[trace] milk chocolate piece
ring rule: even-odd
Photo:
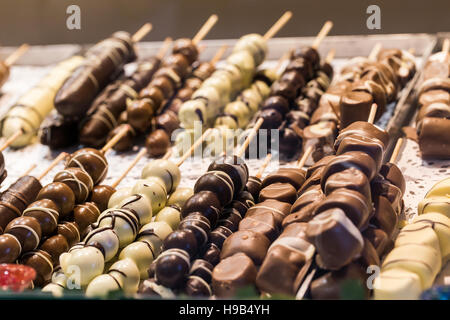
[[[224,243],[222,249],[221,255],[221,259],[224,259],[233,255],[240,252],[244,253],[253,260],[255,265],[261,265],[267,252],[270,242],[268,238],[263,235],[259,233],[253,231],[247,230],[239,230],[227,238]]]
[[[248,209],[248,210],[245,216],[248,217],[252,217],[253,215],[257,215],[264,212],[268,212],[272,214],[276,222],[277,226],[280,226],[284,218],[289,214],[292,206],[288,203],[272,199],[268,199],[259,203]]]
[[[370,241],[376,250],[377,253],[379,257],[382,257],[386,251],[390,243],[390,241],[387,234],[381,229],[374,226],[369,226],[363,233],[364,238]]]
[[[328,155],[334,154],[333,144],[337,128],[333,122],[326,121],[324,122],[319,122],[319,123],[307,126],[303,131],[303,150],[306,151],[310,147],[314,148],[311,154],[307,159],[306,165],[312,165],[316,162]]]
[[[43,236],[48,236],[52,234],[56,230],[59,217],[58,206],[52,200],[48,199],[43,199],[34,202],[29,205],[23,212],[23,216],[27,216],[35,218],[39,222]]]
[[[47,239],[41,244],[40,249],[43,251],[47,252],[51,257],[54,266],[59,264],[59,258],[61,254],[68,251],[69,249],[69,245],[65,237],[59,234],[57,234]]]
[[[336,152],[336,155],[340,155],[346,153],[350,151],[361,151],[367,154],[372,157],[375,162],[378,172],[381,166],[384,154],[384,147],[383,143],[379,140],[375,138],[361,136],[356,134],[354,135],[347,135],[342,139]]]
[[[375,213],[372,219],[372,223],[380,228],[385,231],[389,238],[392,238],[393,234],[397,227],[398,217],[396,213],[388,199],[382,196],[380,196],[374,199],[375,209]]]
[[[53,266],[52,262],[51,257],[48,253],[42,250],[35,250],[37,251],[26,252],[21,256],[20,263],[28,266],[33,268],[36,272],[36,277],[33,282],[35,286],[40,287],[50,280],[53,270]]]
[[[277,224],[274,217],[273,213],[267,212],[262,212],[255,214],[251,216],[246,216],[239,224],[239,230],[250,230],[261,234],[265,236],[272,242],[276,239],[278,235],[278,231]]]
[[[400,189],[402,194],[404,194],[406,186],[406,183],[403,175],[399,167],[393,163],[388,162],[382,165],[379,173],[387,180],[394,185]]]
[[[169,135],[165,131],[161,129],[157,129],[149,134],[146,140],[145,144],[147,148],[148,153],[150,157],[159,157],[164,155],[170,147],[171,145],[170,139]]]
[[[231,298],[236,294],[238,290],[254,284],[256,279],[257,271],[253,262],[249,257],[242,253],[238,253],[236,254],[224,259],[214,268],[212,278],[212,285],[214,294],[219,297],[224,298]]]
[[[89,148],[85,148],[77,150],[73,153],[66,163],[66,167],[79,167],[88,173],[92,178],[95,185],[101,182],[106,176],[108,169],[108,164],[106,159],[103,153],[97,149]]]
[[[278,183],[278,182],[269,185],[261,190],[259,197],[259,201],[264,201],[270,199],[278,200],[279,201],[286,202],[291,204],[295,202],[296,198],[296,190],[291,184],[287,183]]]
[[[21,252],[22,249],[21,244],[17,238],[10,234],[7,233],[0,235],[0,263],[12,263],[20,256]]]
[[[350,168],[334,174],[328,177],[324,184],[322,184],[322,189],[326,196],[335,190],[341,188],[345,188],[356,191],[364,195],[366,198],[371,199],[371,193],[369,180],[367,178],[361,171],[356,168]]]
[[[375,138],[379,140],[383,143],[385,149],[389,142],[389,136],[387,132],[370,123],[366,121],[358,121],[351,124],[347,127],[342,129],[336,139],[334,147],[338,151],[340,143],[346,136],[356,134],[361,136]]]
[[[126,123],[124,123],[111,130],[109,134],[108,133],[107,141],[111,140],[111,139],[124,129],[122,128],[126,127],[127,128],[126,132],[113,147],[114,150],[119,152],[123,152],[131,150],[134,145],[134,139],[136,136],[136,131],[133,129],[134,128]]]
[[[339,207],[327,210],[316,216],[308,223],[308,227],[306,231],[307,240],[315,246],[318,254],[316,261],[321,268],[332,270],[337,270],[348,264],[352,261],[360,257],[364,245],[363,238],[360,232],[346,216],[344,212]]]
[[[108,208],[108,204],[109,200],[112,195],[116,190],[110,186],[108,185],[98,185],[93,188],[93,189],[90,196],[89,201],[94,203],[100,211],[101,212],[102,212]]]
[[[423,159],[450,159],[450,119],[432,118],[427,117],[422,120],[418,129],[419,146]]]
[[[354,122],[367,120],[373,101],[372,95],[368,93],[360,91],[354,92],[349,92],[344,95],[341,99],[340,108],[340,123],[342,129]]]
[[[292,185],[296,190],[300,188],[305,181],[305,173],[302,169],[296,168],[280,168],[275,172],[268,175],[262,182],[262,189],[269,185],[277,182],[280,183],[288,183]]]
[[[55,182],[61,182],[65,184],[71,188],[75,196],[76,203],[81,203],[85,201],[88,197],[93,187],[93,181],[89,174],[85,171],[80,168],[72,167],[73,168],[68,168],[57,173],[53,180]]]

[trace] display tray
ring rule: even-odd
[[[425,34],[394,34],[388,35],[354,36],[329,36],[322,43],[319,51],[323,57],[333,48],[337,51],[333,64],[336,74],[349,59],[358,56],[367,56],[376,43],[381,43],[384,48],[396,48],[413,51],[416,57],[418,71],[416,75],[399,95],[398,102],[390,105],[384,115],[376,124],[388,131],[394,139],[390,146],[391,150],[401,129],[409,123],[414,108],[412,91],[419,78],[422,64],[436,47],[436,36]],[[11,77],[1,90],[0,103],[0,114],[4,113],[17,99],[34,85],[47,73],[54,64],[74,54],[83,53],[88,46],[66,45],[33,47],[11,70]],[[411,219],[416,213],[418,203],[434,183],[450,175],[450,161],[440,161],[424,162],[420,157],[417,144],[412,141],[407,141],[398,159],[398,165],[404,174],[407,186],[404,197],[405,205],[405,219]],[[9,148],[3,152],[9,177],[1,184],[3,190],[19,177],[34,163],[37,167],[32,173],[40,173],[61,151],[72,152],[80,147],[54,151],[50,151],[48,147],[37,142],[24,148],[16,150]],[[297,38],[276,38],[269,41],[268,60],[262,65],[274,65],[279,58],[290,49],[310,44],[313,38],[301,37]],[[108,152],[109,172],[103,184],[109,184],[119,177],[125,167],[132,161],[138,149],[144,144],[140,143],[133,151],[124,153]],[[197,178],[206,171],[211,159],[207,158],[203,159],[196,158],[186,160],[181,169],[182,173],[181,186],[193,187]],[[202,60],[209,60],[221,45],[229,44],[228,54],[236,40],[207,40],[201,42],[206,46],[201,55]],[[150,159],[140,160],[118,187],[132,186],[139,177],[143,167]],[[140,60],[156,53],[163,42],[143,42],[137,45]],[[282,167],[292,167],[294,163],[281,163],[273,160],[266,169],[265,175]],[[255,174],[264,160],[250,159],[248,163],[251,174]],[[59,163],[42,181],[44,185],[50,182],[55,174],[63,168],[63,163]],[[0,58],[7,56],[13,48],[0,48]],[[133,63],[126,66],[126,71],[131,72],[136,65]],[[441,278],[449,274],[447,265],[445,274]]]

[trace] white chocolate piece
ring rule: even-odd
[[[226,105],[224,110],[225,114],[229,114],[234,115],[237,119],[239,128],[245,128],[249,122],[252,114],[250,109],[249,108],[244,102],[240,101],[233,101],[235,102],[231,102]]]
[[[107,298],[108,294],[112,292],[117,291],[121,289],[122,285],[121,281],[124,279],[116,279],[108,273],[109,274],[101,274],[94,278],[89,284],[86,289],[85,293],[87,297],[92,298]]]
[[[382,265],[382,270],[397,269],[406,270],[417,274],[420,278],[422,287],[424,290],[431,287],[437,274],[438,274],[442,265],[440,252],[433,248],[426,246],[414,244],[406,244],[399,247],[395,247],[386,257]]]
[[[67,278],[63,271],[59,269],[52,274],[52,282],[43,287],[42,292],[47,292],[51,293],[54,297],[62,297],[67,284]]]
[[[248,87],[250,84],[255,72],[255,63],[253,58],[251,54],[247,51],[238,51],[231,54],[227,59],[227,63],[234,65],[239,68],[241,72],[242,78],[241,77],[242,82],[241,84],[242,88]]]
[[[132,259],[126,258],[119,260],[110,267],[108,273],[116,279],[119,280],[120,278],[122,285],[122,290],[127,294],[136,293],[138,289],[140,279],[139,272],[138,268]]]
[[[146,179],[142,179],[138,180],[133,188],[132,192],[136,194],[140,194],[146,196],[149,200],[151,204],[152,208],[153,215],[157,214],[163,207],[164,209],[167,199],[167,193],[164,182],[160,179],[155,177],[150,177]]]
[[[135,238],[138,232],[139,222],[138,218],[133,211],[126,209],[119,209],[108,209],[101,213],[98,219],[98,228],[108,228],[114,231],[119,240],[119,247],[121,248],[132,242]],[[102,232],[93,236],[94,239],[101,236]],[[106,261],[111,260],[107,258]],[[111,258],[116,254],[114,253]],[[109,232],[105,230],[104,232]],[[111,252],[113,250],[111,247]]]
[[[128,187],[124,188],[120,188],[116,190],[117,191],[113,193],[109,200],[108,204],[108,208],[112,208],[119,207],[119,204],[126,198],[132,195],[132,187]]]
[[[436,233],[430,224],[420,223],[413,223],[405,226],[400,232],[395,242],[395,247],[399,247],[403,245],[414,244],[426,246],[430,247],[434,249],[440,253],[440,248],[439,239]]]
[[[73,278],[73,283],[79,283],[81,287],[86,285],[96,276],[102,273],[104,268],[104,263],[105,261],[102,253],[99,249],[92,246],[80,247],[73,248],[60,256],[60,264],[64,273],[69,280]]]
[[[173,231],[171,227],[165,222],[161,221],[157,222],[155,221],[147,224],[142,227],[139,233],[137,241],[147,241],[148,243],[152,243],[155,249],[155,255],[158,256],[162,249],[162,245],[165,238]]]
[[[374,298],[377,300],[417,300],[422,292],[422,288],[420,279],[418,275],[412,272],[401,269],[395,269],[395,268],[380,272],[382,273],[374,280]]]
[[[158,285],[156,282],[147,280],[145,281],[145,285],[150,286],[153,291],[157,293],[161,296],[161,298],[170,299],[174,299],[177,297],[176,296],[171,289],[168,288],[161,285]]]
[[[212,122],[217,115],[218,115],[221,108],[221,98],[219,93],[215,87],[207,86],[202,86],[197,90],[193,93],[192,98],[194,100],[201,100],[204,102],[206,110],[207,122],[208,124]]]
[[[180,182],[181,178],[181,173],[179,168],[176,164],[169,160],[162,159],[158,159],[150,162],[143,168],[141,178],[145,179],[151,176],[159,178],[165,182],[166,189],[169,194],[173,192],[178,186]]]
[[[232,90],[232,85],[230,79],[222,73],[218,73],[214,76],[212,76],[207,79],[202,83],[202,87],[213,87],[218,93],[219,94],[221,103],[219,104],[222,106],[229,102],[230,97]]]
[[[31,143],[44,119],[51,111],[54,107],[54,100],[56,93],[73,71],[83,63],[84,58],[80,56],[75,56],[61,62],[52,69],[39,83],[20,98],[15,104],[6,114],[1,124],[1,135],[8,138],[22,129],[24,133],[11,144],[12,147],[22,147]]]
[[[442,196],[447,198],[450,194],[450,177],[437,182],[430,190],[429,190],[425,197],[425,198],[438,197]]]
[[[191,100],[184,102],[180,108],[178,115],[181,126],[186,129],[194,129],[194,122],[201,122],[204,126],[207,121],[207,113],[205,101],[197,99],[198,100]]]
[[[447,263],[450,259],[450,219],[444,215],[439,213],[428,213],[417,216],[413,219],[413,223],[426,223],[431,225],[436,233],[439,239],[441,255],[442,255],[442,260],[443,264]]]
[[[105,227],[97,228],[92,231],[86,236],[84,240],[87,245],[93,245],[97,242],[103,247],[104,251],[105,257],[104,261],[109,261],[115,256],[119,249],[120,241],[118,236],[114,230],[111,227],[107,226]]]
[[[127,258],[133,260],[137,267],[139,271],[140,279],[148,279],[148,269],[150,265],[156,258],[154,254],[155,249],[152,244],[144,241],[137,241],[130,244],[123,249],[120,253],[119,258],[123,259]]]
[[[444,215],[449,218],[450,218],[450,194],[446,196],[434,196],[429,198],[425,198],[419,203],[418,208],[418,213],[419,215],[429,213],[437,212]]]
[[[177,229],[179,224],[181,220],[181,215],[179,207],[173,206],[167,206],[161,210],[156,216],[154,221],[158,222],[159,221],[163,221],[167,223],[173,230]]]
[[[264,60],[268,50],[267,43],[261,35],[254,33],[248,34],[240,38],[233,48],[233,52],[242,51],[244,50],[250,53],[254,59],[256,65],[260,65]]]
[[[240,91],[244,88],[242,87],[243,83],[243,76],[240,70],[237,66],[228,63],[223,66],[215,71],[212,76],[216,77],[223,76],[227,76],[231,83],[231,93],[230,100]]]
[[[151,221],[152,216],[152,212],[151,201],[149,201],[148,197],[138,194],[134,194],[124,199],[120,202],[119,207],[122,208],[130,209],[137,213],[139,218],[139,225],[145,224]]]
[[[167,206],[173,205],[177,205],[181,208],[183,207],[185,203],[193,194],[193,189],[191,188],[183,187],[179,187],[170,195],[168,200],[167,202]]]

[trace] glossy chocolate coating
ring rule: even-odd
[[[58,265],[59,263],[59,258],[61,254],[68,251],[69,249],[69,245],[65,237],[60,234],[57,234],[47,239],[41,244],[40,249],[43,251],[47,252],[51,257],[54,265]]]
[[[196,236],[192,230],[186,228],[181,230],[176,230],[170,234],[164,239],[163,248],[166,251],[170,249],[180,249],[188,253],[192,258],[197,251],[198,246]]]
[[[274,96],[278,95],[284,98],[290,102],[293,102],[297,96],[297,93],[300,87],[293,82],[289,82],[285,80],[281,79],[280,80],[273,83],[271,87],[271,95]]]
[[[156,117],[154,125],[156,129],[160,129],[164,130],[167,134],[169,137],[173,132],[173,131],[179,128],[180,123],[178,119],[177,114],[172,111],[168,110],[161,114]]]
[[[232,200],[234,193],[234,183],[229,175],[222,171],[209,171],[202,175],[197,181],[194,187],[194,193],[197,193],[201,191],[210,191],[216,194],[222,206],[226,205]]]
[[[13,263],[20,256],[21,252],[21,245],[18,239],[13,236],[13,235],[6,233],[1,235],[0,236],[0,263]]]
[[[363,233],[364,238],[370,241],[375,249],[379,257],[382,257],[388,247],[390,243],[390,240],[387,234],[381,229],[373,226],[369,226]]]
[[[81,231],[85,230],[89,225],[97,221],[97,219],[101,213],[96,204],[92,202],[86,202],[76,206],[75,207],[73,211],[74,213],[74,220],[77,224],[79,227]]]
[[[16,180],[10,187],[0,194],[0,228],[4,229],[9,222],[15,218],[20,216],[25,208],[34,200],[42,187],[41,183],[34,177],[30,176],[23,176]]]
[[[281,159],[288,161],[294,160],[298,158],[300,153],[302,149],[302,140],[301,136],[297,134],[297,132],[292,129],[287,127],[283,127],[279,132],[279,150]]]
[[[127,111],[127,121],[136,131],[141,132],[145,132],[150,127],[152,118],[153,119],[156,108],[147,100],[135,100],[127,106],[126,113]]]
[[[353,190],[359,192],[369,199],[371,198],[370,182],[364,174],[359,170],[355,168],[350,168],[343,171],[334,174],[328,177],[326,181],[322,186],[322,189],[326,196],[335,190],[341,188],[345,188]]]
[[[56,182],[61,182],[65,184],[72,189],[75,196],[76,203],[81,203],[85,201],[88,197],[93,187],[93,181],[87,172],[81,169],[82,168],[71,167],[57,173],[53,181]]]
[[[173,54],[169,56],[164,59],[164,66],[168,67],[174,71],[179,77],[184,78],[188,75],[188,72],[190,68],[190,64],[188,59],[184,54],[180,53],[176,54]]]
[[[296,194],[296,190],[291,184],[287,183],[278,183],[278,182],[269,185],[261,190],[259,197],[259,201],[264,201],[270,199],[278,200],[279,201],[286,202],[291,204],[294,203],[297,197]]]
[[[65,184],[61,182],[53,182],[43,187],[39,193],[36,199],[38,200],[47,199],[52,200],[58,207],[58,211],[60,215],[60,218],[64,218],[73,210],[75,203],[75,196],[71,188]]]
[[[41,234],[42,236],[40,225],[37,219],[30,217],[22,216],[11,221],[4,230],[5,234],[8,233],[14,236],[18,239],[21,245],[22,252],[27,252],[36,249],[41,239]]]
[[[249,230],[266,236],[269,241],[272,242],[277,238],[279,233],[277,223],[273,214],[270,212],[265,211],[265,212],[256,213],[251,216],[246,216],[239,224],[239,231]]]
[[[406,184],[405,179],[399,167],[393,163],[388,162],[382,165],[379,172],[383,177],[391,183],[399,188],[403,195],[405,192]]]
[[[134,138],[136,137],[136,133],[134,129],[129,125],[125,123],[118,126],[109,132],[107,139],[108,142],[110,140],[119,133],[125,127],[127,127],[127,132],[119,140],[113,147],[113,149],[119,152],[124,152],[130,150],[131,150],[134,145]]]
[[[377,172],[377,165],[374,160],[371,156],[364,152],[358,151],[350,151],[343,154],[339,155],[329,162],[324,171],[321,181],[322,187],[323,187],[329,176],[333,174],[338,173],[349,168],[355,168],[359,170],[364,173],[369,180],[372,180]]]
[[[224,172],[232,179],[234,187],[234,194],[235,196],[243,190],[248,180],[249,176],[249,171],[247,166],[244,160],[236,156],[222,156],[212,162],[208,168],[208,171],[220,171]]]
[[[365,121],[358,121],[351,124],[347,127],[341,130],[335,142],[334,149],[338,150],[340,142],[348,135],[352,135],[355,134],[366,137],[375,138],[381,141],[385,147],[385,149],[388,144],[390,139],[388,133],[385,131],[380,129],[374,125],[369,123]]]
[[[302,57],[297,57],[289,62],[288,66],[286,67],[286,71],[290,71],[294,70],[300,73],[306,81],[309,81],[313,76],[313,71],[311,63],[307,60]]]
[[[191,64],[195,62],[198,58],[198,50],[196,46],[190,39],[184,38],[182,39],[178,39],[174,44],[174,46],[172,50],[173,54],[182,54],[187,60],[189,64]]]
[[[66,167],[79,167],[88,173],[91,177],[95,185],[101,182],[106,176],[108,169],[108,164],[106,159],[103,153],[96,149],[90,148],[83,148],[73,153],[66,163]]]
[[[38,251],[33,251],[23,254],[19,262],[23,264],[33,268],[36,272],[36,277],[33,282],[35,286],[39,287],[43,286],[46,282],[50,280],[53,270],[53,266],[51,256],[46,252],[42,250],[36,250]]]
[[[187,281],[185,290],[187,295],[195,297],[208,297],[212,295],[212,290],[208,282],[204,281],[203,279],[196,276],[189,276]]]
[[[233,234],[232,230],[222,225],[219,225],[210,233],[209,238],[209,243],[211,243],[215,245],[220,249],[222,248],[223,244],[228,237],[232,234]]]
[[[224,259],[214,268],[212,278],[212,285],[214,294],[219,297],[224,298],[232,298],[240,288],[246,287],[255,283],[257,271],[253,262],[249,257],[242,253],[239,253]]]
[[[59,224],[58,225],[57,230],[57,234],[64,236],[68,243],[71,248],[75,243],[81,242],[80,241],[80,235],[79,226],[74,222],[68,222],[66,221]]]
[[[358,135],[348,135],[342,139],[336,152],[337,155],[340,155],[350,151],[361,151],[371,156],[374,159],[378,172],[381,166],[384,154],[384,147],[383,143],[379,140],[375,138],[365,137]]]
[[[213,243],[208,243],[206,247],[203,249],[203,253],[202,255],[203,259],[207,261],[209,263],[214,266],[218,264],[220,262],[220,258],[221,250],[218,246]]]
[[[320,54],[315,48],[308,46],[305,47],[297,48],[293,53],[293,57],[298,58],[296,57],[301,57],[309,61],[315,70],[319,67],[320,61]]]
[[[206,243],[208,239],[208,235],[211,229],[209,220],[199,212],[192,212],[180,222],[179,229],[182,230],[189,230],[193,232],[195,236],[198,247],[202,246]]]
[[[268,249],[270,245],[270,242],[268,238],[262,234],[249,230],[239,230],[228,237],[225,241],[222,247],[221,258],[222,260],[235,254],[241,252],[247,255],[252,260],[255,265],[261,265],[263,261]]]
[[[269,185],[277,182],[282,183],[288,183],[292,185],[296,190],[302,186],[305,181],[305,174],[304,170],[297,168],[280,168],[275,172],[268,175],[262,182],[262,189]]]
[[[149,134],[146,139],[145,143],[148,153],[150,157],[159,157],[164,155],[171,146],[170,138],[167,132],[161,129],[157,129]]]
[[[426,117],[420,122],[418,129],[418,133],[419,145],[422,156],[425,159],[450,159],[450,119]]]
[[[375,212],[373,217],[371,221],[374,225],[385,231],[389,238],[392,237],[397,227],[398,219],[396,213],[389,200],[382,196],[380,196],[374,199]]]
[[[268,212],[273,215],[275,221],[277,226],[280,227],[283,220],[290,212],[292,206],[288,203],[272,199],[268,199],[259,203],[252,207],[247,211],[246,217],[252,217],[264,212]]]
[[[217,195],[210,191],[202,191],[197,193],[196,193],[188,199],[182,209],[181,214],[184,219],[187,215],[192,212],[200,212],[206,217],[207,217],[213,227],[214,227],[219,217],[219,214],[222,208],[222,207],[218,198]]]
[[[246,190],[251,193],[255,201],[258,201],[262,183],[261,179],[255,176],[250,176],[246,184],[245,189]]]
[[[56,230],[59,216],[58,212],[59,208],[52,200],[48,199],[43,199],[31,203],[23,213],[23,216],[27,216],[35,218],[39,222],[43,236],[47,236],[51,234]]]
[[[116,190],[110,186],[106,185],[98,185],[93,188],[89,201],[93,202],[101,212],[102,212],[108,208],[108,204],[109,200],[112,195]]]
[[[43,145],[47,145],[52,150],[68,147],[74,145],[78,142],[78,131],[79,121],[75,119],[68,118],[64,118],[58,114],[55,116],[44,121],[40,129],[40,141]]]
[[[169,288],[176,288],[180,287],[184,284],[187,273],[188,274],[190,266],[189,259],[189,254],[183,250],[175,249],[171,249],[161,253],[156,262],[155,269],[155,275],[157,282]]]

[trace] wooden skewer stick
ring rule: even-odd
[[[222,57],[227,49],[228,49],[228,45],[222,45],[211,60],[210,62],[213,66],[214,65],[218,62],[219,62]]]
[[[317,35],[311,47],[315,49],[317,49],[320,45],[323,40],[328,34],[331,30],[333,26],[333,22],[329,20],[327,21],[326,21]]]
[[[403,138],[399,138],[396,144],[390,159],[390,163],[395,163],[397,159],[403,144],[404,140]]]
[[[218,20],[218,16],[216,14],[212,14],[208,19],[203,25],[194,37],[193,37],[192,42],[195,46],[196,45],[207,35]]]
[[[286,11],[272,26],[268,31],[264,34],[263,39],[266,41],[272,38],[275,34],[279,32],[284,25],[290,20],[292,16],[292,12],[290,11]]]
[[[152,29],[152,24],[150,23],[146,23],[132,36],[132,41],[135,43],[141,41]]]
[[[21,130],[19,131],[18,131],[8,138],[5,142],[0,148],[0,152],[4,151],[7,147],[8,147],[16,140],[23,135],[24,132]]]
[[[272,154],[270,153],[268,153],[262,165],[255,176],[255,177],[260,178],[261,178],[263,173],[270,162],[271,158],[272,158]]]
[[[107,143],[100,151],[104,154],[116,144],[128,131],[130,126],[129,125],[125,125],[112,139],[107,142]]]
[[[161,48],[159,50],[156,56],[158,59],[162,59],[165,55],[168,50],[170,45],[172,42],[172,38],[170,37],[166,37]]]
[[[369,60],[376,60],[377,57],[382,47],[381,43],[376,43],[376,44],[372,49],[368,57]]]
[[[250,133],[247,137],[243,144],[240,148],[239,150],[236,154],[236,156],[241,157],[245,152],[245,151],[254,137],[256,135],[264,120],[263,118],[259,118],[259,119],[255,124]]]
[[[207,135],[211,132],[212,128],[208,128],[202,135],[199,139],[197,139],[187,152],[184,154],[176,164],[178,167],[186,160],[203,141]]]
[[[126,176],[131,170],[138,162],[147,152],[147,148],[143,147],[136,156],[133,160],[128,166],[122,173],[111,185],[112,188],[116,188],[120,183]]]
[[[163,155],[162,159],[165,160],[169,159],[172,154],[172,148],[171,148],[169,149],[168,149],[164,156]]]
[[[29,175],[37,166],[36,164],[32,164],[22,175],[22,177],[25,176]]]
[[[69,154],[65,152],[63,152],[59,154],[52,162],[37,178],[39,180],[40,180],[46,175],[62,160],[69,156]]]
[[[374,102],[374,104],[372,104],[369,115],[367,122],[373,124],[374,122],[377,110],[377,106]]]
[[[450,48],[450,38],[449,40],[448,38],[444,40],[442,46],[442,52],[447,52],[447,54]]]
[[[302,156],[298,161],[297,164],[297,168],[303,168],[308,158],[312,152],[313,150],[313,146],[309,146],[305,151]]]
[[[284,71],[286,67],[286,63],[285,62],[290,60],[291,55],[292,57],[293,49],[291,49],[283,54],[279,60],[278,60],[276,65],[274,69],[277,75],[280,76],[281,76]]]
[[[6,58],[4,62],[6,66],[10,67],[12,65],[29,49],[29,45],[27,44],[22,44],[20,47],[9,56]]]
[[[332,48],[328,53],[325,59],[325,62],[329,64],[332,62],[335,56],[336,50],[335,48]]]

